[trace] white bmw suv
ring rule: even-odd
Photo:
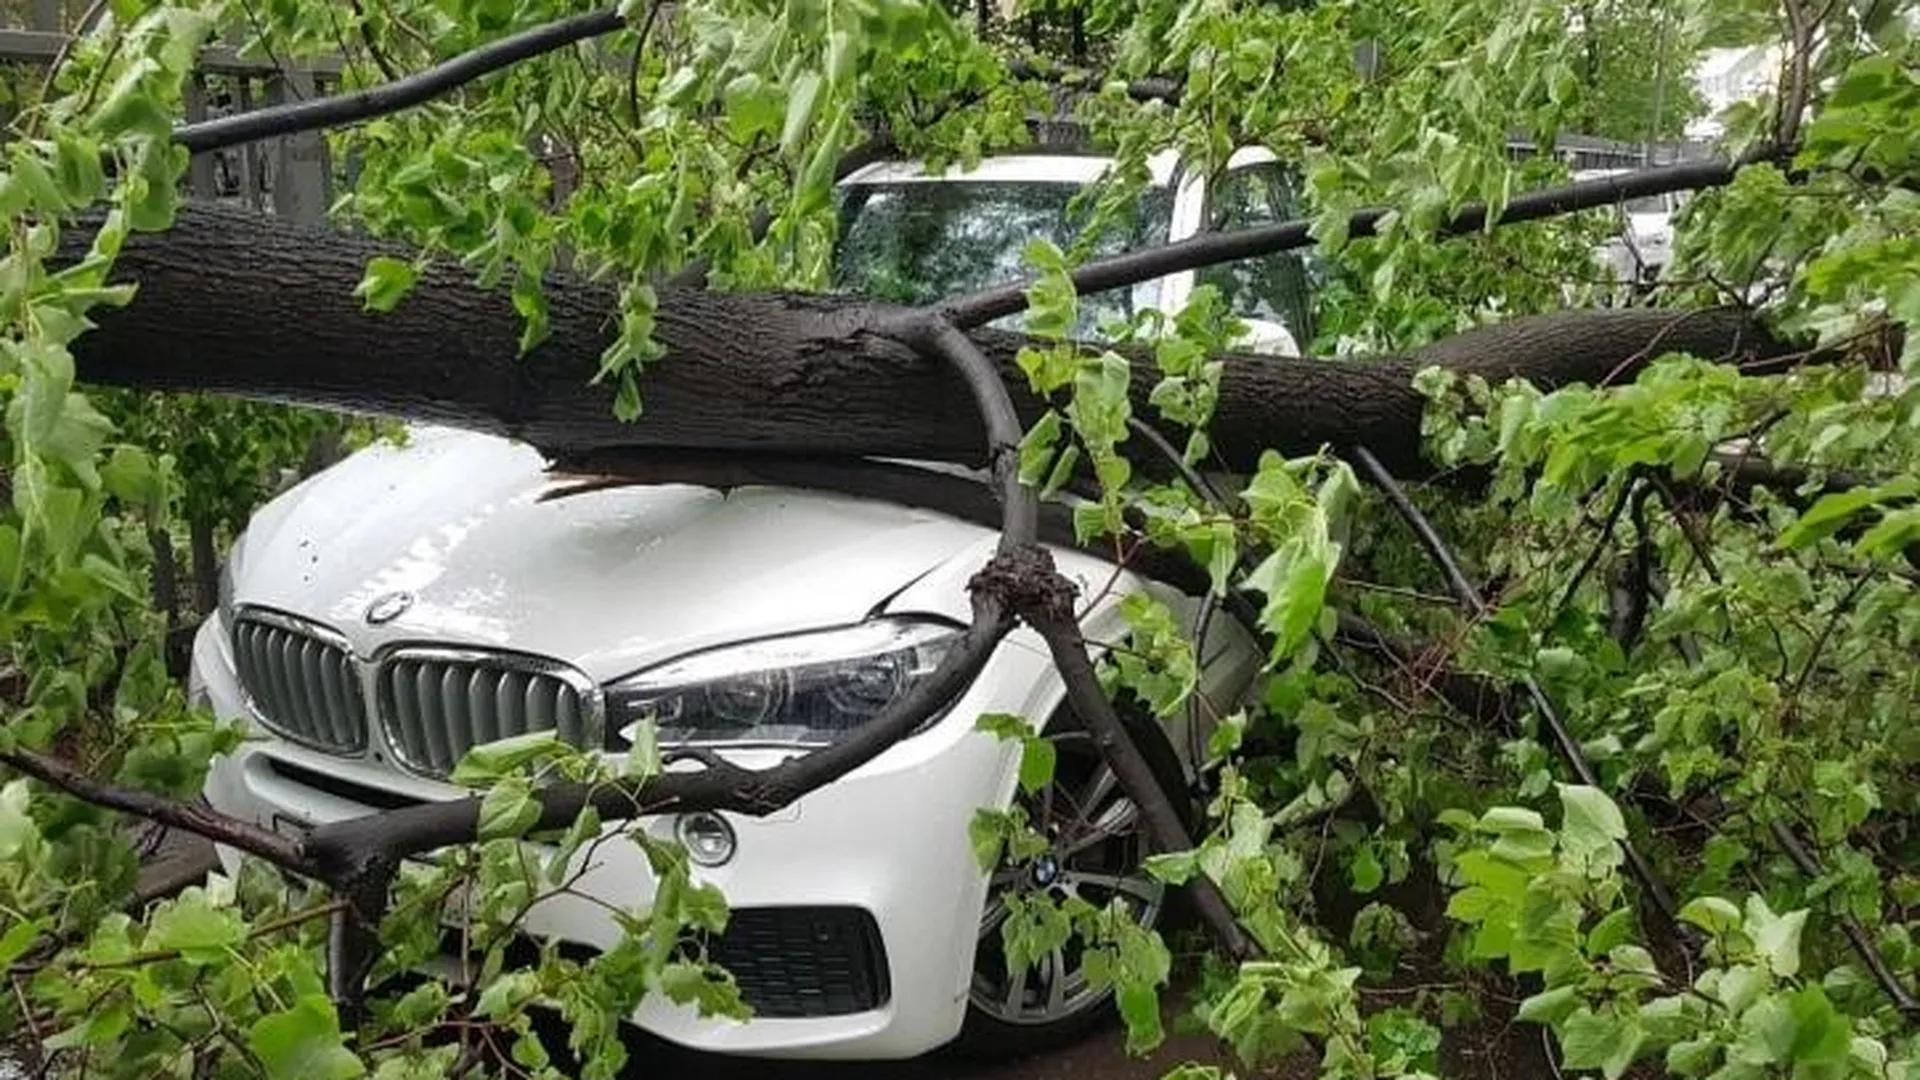
[[[194,642],[192,692],[223,718],[245,720],[259,736],[213,768],[205,793],[216,808],[285,830],[466,793],[446,778],[470,747],[536,730],[617,754],[633,716],[657,716],[663,745],[702,743],[747,766],[764,766],[858,728],[933,666],[971,614],[964,585],[993,552],[994,525],[885,501],[814,490],[667,483],[573,490],[533,448],[486,435],[422,427],[402,445],[379,444],[302,483],[260,510],[230,555],[221,605]],[[1024,1051],[1078,1032],[1108,1013],[1070,945],[1027,971],[1008,973],[998,931],[1009,889],[1075,893],[1100,905],[1120,898],[1147,923],[1160,918],[1164,891],[1142,871],[1137,816],[1063,705],[1063,688],[1039,639],[1024,630],[1008,636],[969,690],[941,717],[850,775],[765,818],[705,814],[653,819],[646,827],[685,841],[701,876],[725,892],[732,919],[707,952],[733,974],[755,1017],[746,1022],[704,1017],[654,997],[632,1019],[655,1034],[696,1049],[782,1057],[901,1059],[959,1040],[979,1051]],[[1067,201],[1110,165],[1102,158],[1051,154],[990,159],[972,172],[935,177],[904,163],[869,166],[843,184],[840,285],[893,300],[918,301],[1018,276],[1020,251],[1033,235],[1070,241]],[[1285,172],[1260,152],[1242,152],[1212,184],[1159,160],[1128,245],[1183,238],[1202,228],[1289,217],[1294,206]],[[977,808],[1008,805],[1016,796],[1017,749],[974,729],[983,713],[1015,713],[1043,723],[1060,750],[1056,781],[1042,794],[1053,851],[1019,871],[982,872],[971,851],[967,827]],[[1301,262],[1282,256],[1200,276],[1220,285],[1260,348],[1289,352],[1307,314]],[[1195,620],[1194,598],[1064,546],[1054,556],[1080,587],[1089,641],[1121,637],[1120,596],[1149,589]],[[1230,619],[1213,619],[1202,651],[1203,688],[1214,703],[1241,695],[1259,670],[1259,650]],[[601,906],[567,895],[536,906],[527,932],[590,949],[616,941],[620,931]],[[1167,788],[1186,797],[1203,719],[1131,720]],[[653,888],[644,857],[629,845],[609,845],[577,891],[631,907]],[[1181,307],[1197,281],[1184,273],[1103,301],[1096,315]]]

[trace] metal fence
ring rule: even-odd
[[[185,182],[193,197],[237,202],[306,222],[321,222],[332,195],[332,166],[325,140],[315,132],[195,156]],[[243,57],[231,43],[205,48],[186,91],[186,119],[191,122],[330,93],[339,89],[339,62],[307,60],[282,63],[275,58]],[[0,5],[0,64],[43,68],[64,53],[79,15],[61,0],[34,0],[29,4]]]

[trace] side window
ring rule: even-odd
[[[1304,350],[1312,342],[1310,278],[1304,258],[1294,251],[1202,269],[1197,276],[1197,284],[1212,284],[1221,291],[1230,311],[1243,318],[1282,323]],[[1301,209],[1289,171],[1279,162],[1266,162],[1229,171],[1208,194],[1207,228],[1235,229],[1284,221],[1300,216]]]

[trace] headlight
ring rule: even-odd
[[[725,647],[687,657],[613,683],[605,688],[609,750],[627,750],[636,724],[651,718],[657,725],[662,743],[744,743],[817,744],[833,742],[874,719],[913,685],[933,672],[962,632],[945,623],[884,619],[845,629],[783,637]]]

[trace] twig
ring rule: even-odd
[[[1709,579],[1717,583],[1722,579],[1717,563],[1712,554],[1706,537],[1698,532],[1697,525],[1685,511],[1673,489],[1663,478],[1656,476],[1653,481],[1673,515],[1677,525]]]
[[[1782,9],[1788,22],[1792,40],[1785,89],[1780,99],[1776,120],[1776,142],[1783,147],[1794,147],[1807,101],[1812,42],[1818,24],[1807,19],[1797,0],[1782,0]]]
[[[1600,534],[1593,547],[1568,583],[1555,607],[1556,616],[1570,604],[1580,586],[1599,560],[1610,542],[1619,519],[1626,508],[1629,498],[1638,485],[1631,477],[1622,487],[1615,500],[1602,522]]]
[[[330,916],[345,907],[347,901],[336,899],[326,903],[303,909],[258,925],[249,932],[247,940],[254,941]],[[75,970],[95,971],[118,969],[168,961],[181,956],[179,949],[165,949],[139,953],[111,960],[81,961],[71,966]],[[35,973],[48,967],[50,962],[14,965],[9,974],[14,978]]]
[[[108,0],[93,0],[77,20],[71,33],[65,36],[48,67],[36,102],[43,105],[51,93],[61,70],[70,56],[76,42],[91,30],[94,23],[107,5]]]
[[[1833,633],[1849,608],[1874,575],[1872,569],[1859,572],[1850,588],[1836,603],[1829,617],[1814,640],[1806,661],[1785,700],[1781,714],[1783,726],[1795,716],[1798,703]]]
[[[1897,1008],[1911,1020],[1920,1021],[1920,1001],[1893,971],[1869,937],[1864,927],[1850,912],[1840,911],[1839,916],[1843,931],[1856,953]],[[1776,819],[1770,822],[1770,830],[1780,848],[1806,877],[1817,880],[1825,871],[1789,825]]]
[[[665,0],[653,0],[639,29],[628,74],[628,99],[631,121],[636,129],[641,125],[641,118],[639,94],[639,75],[650,33]]]
[[[47,1057],[44,1042],[44,1038],[34,1011],[21,984],[21,972],[9,972],[9,981],[18,1005],[23,1023],[31,1040],[36,1062],[43,1065]]]
[[[1654,551],[1651,533],[1646,516],[1645,505],[1652,489],[1642,486],[1634,494],[1631,500],[1631,512],[1636,534],[1630,580],[1623,603],[1614,604],[1610,631],[1623,650],[1630,651],[1642,633],[1654,589]]]
[[[385,78],[390,82],[397,81],[400,77],[397,69],[379,46],[367,15],[363,0],[351,0],[352,11],[358,23],[359,32],[364,46],[369,56]]]
[[[1183,454],[1153,426],[1131,415],[1127,421],[1129,429],[1151,445],[1192,489],[1196,495],[1213,505],[1217,513],[1228,516],[1232,511],[1232,504],[1209,479],[1187,462]]]
[[[1464,608],[1476,618],[1486,618],[1491,612],[1481,594],[1468,578],[1443,538],[1409,498],[1385,466],[1365,446],[1353,446],[1351,454],[1371,481],[1381,490],[1444,573]],[[1521,682],[1562,756],[1581,784],[1597,788],[1603,786],[1578,741],[1574,738],[1538,680],[1529,673]],[[1619,841],[1626,863],[1643,890],[1668,923],[1680,927],[1673,899],[1645,856],[1629,839]]]
[[[1225,232],[1206,232],[1183,241],[1084,263],[1069,276],[1081,296],[1126,287],[1177,272],[1306,247],[1316,243],[1311,219],[1302,219]],[[1780,159],[1781,152],[1769,143],[1730,161],[1710,161],[1657,167],[1533,191],[1512,199],[1492,224],[1505,225],[1541,219],[1646,196],[1724,186],[1746,165]],[[961,328],[970,329],[1026,309],[1028,281],[1022,281],[955,298],[940,308]],[[1440,238],[1479,232],[1489,225],[1487,206],[1476,203],[1464,207],[1435,231]],[[1355,212],[1346,223],[1352,239],[1373,236],[1392,208],[1374,207]]]

